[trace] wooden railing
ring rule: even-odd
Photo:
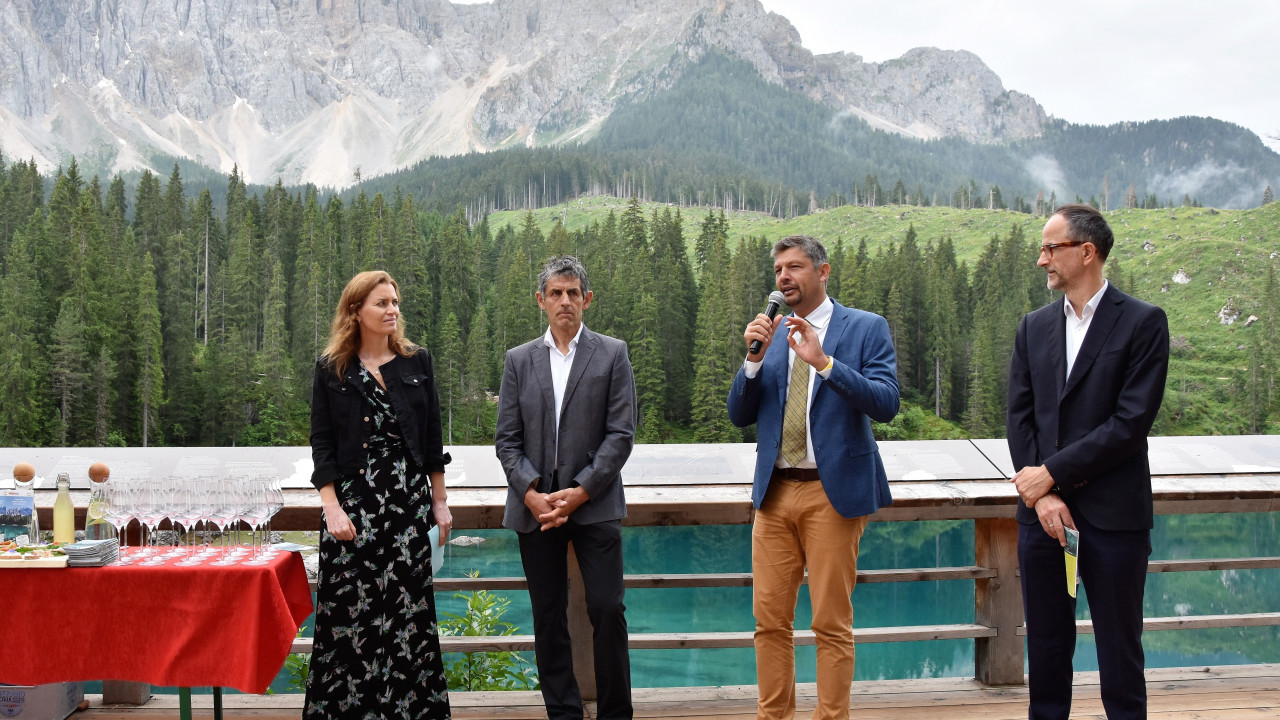
[[[859,583],[904,582],[974,579],[974,623],[856,629],[857,643],[952,639],[975,640],[975,677],[988,685],[1014,685],[1023,683],[1023,619],[1017,561],[1016,492],[1006,479],[1012,474],[1003,440],[882,442],[895,503],[872,516],[872,522],[973,519],[975,558],[972,566],[859,571]],[[629,526],[658,526],[749,524],[754,514],[749,500],[752,445],[638,446],[626,470]],[[1155,438],[1152,443],[1153,487],[1157,514],[1274,512],[1280,509],[1280,437],[1265,436],[1248,438]],[[459,463],[451,467],[449,499],[457,530],[499,528],[506,492],[491,447],[450,448]],[[632,633],[630,646],[645,649],[750,647],[751,632],[698,632],[694,633]],[[1280,612],[1146,618],[1145,630],[1280,625]],[[578,575],[571,578],[571,632],[575,638],[575,664],[584,695],[594,697],[588,623]],[[627,576],[627,588],[748,587],[751,583],[750,573]],[[320,530],[319,496],[312,489],[287,489],[286,507],[273,520],[275,530]],[[1243,569],[1280,568],[1279,557],[1152,561],[1151,573]],[[445,651],[523,651],[533,649],[532,635],[441,638]],[[523,590],[524,578],[459,578],[437,580],[437,591]],[[722,472],[708,471],[705,463],[686,476],[680,469],[700,460],[719,460],[727,469]],[[812,632],[799,631],[796,644],[813,644]],[[300,639],[294,649],[309,651],[309,642]],[[1080,632],[1092,632],[1091,625],[1083,620]],[[84,493],[76,493],[77,505],[84,505]],[[286,449],[306,457],[306,447],[297,449]],[[50,506],[51,495],[39,501]]]

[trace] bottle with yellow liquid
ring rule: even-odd
[[[70,479],[68,473],[60,473],[57,477],[57,493],[53,510],[53,537],[54,543],[70,543],[74,542],[75,527],[74,510],[70,495]]]

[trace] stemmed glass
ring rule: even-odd
[[[194,478],[189,485],[191,501],[189,517],[192,523],[192,527],[201,522],[209,524],[212,506],[212,498],[216,483],[212,475],[201,475]],[[204,558],[213,553],[211,548],[207,550],[202,546],[200,552],[195,552],[195,545],[197,537],[193,531],[191,541],[191,551],[187,560],[178,564],[189,565],[199,564]]]
[[[239,473],[226,477],[226,490],[228,501],[228,516],[230,525],[235,528],[235,538],[229,555],[237,561],[249,552],[242,545],[240,541],[240,522],[247,522],[246,517],[248,510],[247,504],[248,498],[243,478]]]
[[[251,537],[256,538],[258,534],[258,530],[270,515],[269,482],[265,477],[259,476],[245,483],[245,511],[244,519],[250,526],[253,533]],[[269,562],[268,558],[259,556],[258,542],[254,542],[254,548],[253,559],[245,564],[252,565],[263,565]]]
[[[222,543],[222,551],[220,559],[210,564],[217,566],[231,565],[237,562],[235,558],[228,555],[226,529],[236,518],[237,501],[235,497],[234,484],[226,478],[216,479],[210,494],[210,502],[208,519],[218,527]]]
[[[283,508],[284,500],[281,478],[273,472],[267,475],[267,499],[266,538],[264,544],[264,555],[268,558],[273,558],[280,553],[271,545],[271,519]]]
[[[168,507],[170,520],[176,530],[181,527],[185,527],[189,536],[192,532],[194,523],[199,517],[193,517],[193,493],[192,489],[193,481],[187,476],[178,476],[171,479],[171,486],[168,493],[169,500]],[[174,549],[164,556],[170,558],[187,557],[189,554],[182,539],[182,533],[177,531]]]
[[[124,530],[134,517],[132,499],[132,486],[129,481],[122,477],[112,477],[107,483],[105,497],[104,518],[114,526],[120,539],[120,545],[118,564],[130,564],[133,559],[127,555],[127,535]]]
[[[160,551],[157,535],[158,526],[170,515],[170,485],[160,478],[150,478],[144,484],[145,502],[140,507],[139,515],[147,527],[150,540],[149,558],[143,565],[158,565],[163,564],[166,558]]]

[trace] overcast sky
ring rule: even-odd
[[[816,53],[851,52],[875,63],[898,57],[913,47],[927,46],[975,52],[1002,80],[1005,88],[1029,94],[1053,116],[1077,123],[1103,124],[1194,115],[1213,117],[1246,126],[1280,150],[1280,0],[1071,0],[1055,3],[1000,0],[945,2],[938,0],[898,0],[872,3],[859,0],[761,0],[766,9],[784,15],[797,29],[806,48]]]

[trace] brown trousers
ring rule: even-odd
[[[868,517],[842,518],[831,505],[820,482],[774,479],[756,516],[752,531],[753,609],[757,624],[754,637],[759,691],[758,720],[793,720],[796,706],[793,626],[799,589],[807,567],[817,656],[817,705],[813,720],[846,720],[849,716],[849,698],[855,659],[851,594],[855,586],[859,543]]]

